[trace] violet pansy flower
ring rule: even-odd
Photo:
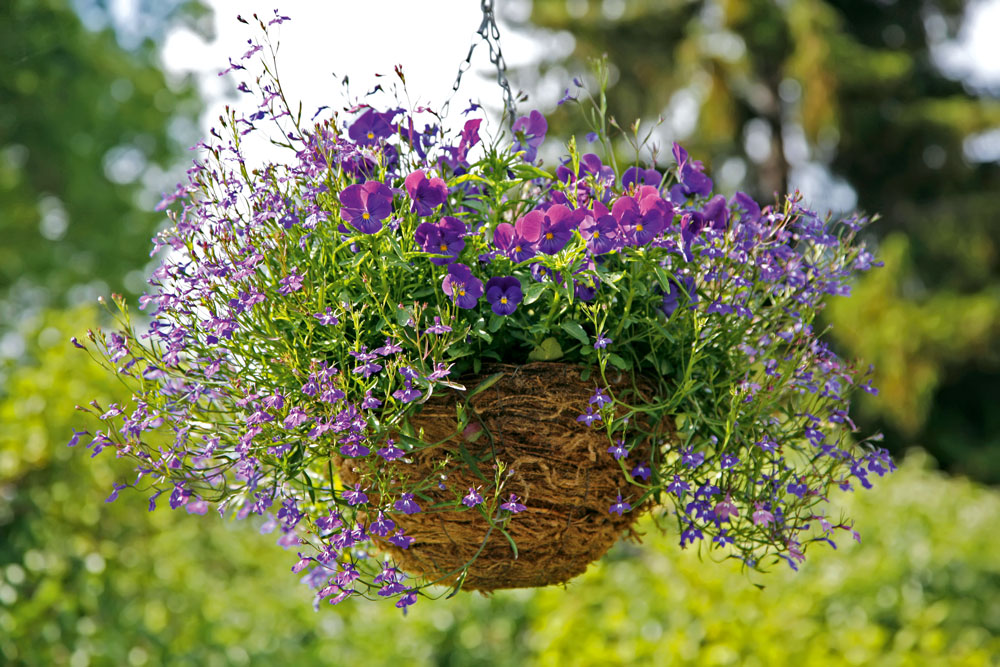
[[[392,213],[392,191],[384,184],[378,181],[368,181],[364,185],[356,184],[349,186],[342,191],[339,197],[341,205],[341,215],[344,220],[363,233],[368,234],[374,234],[382,228],[382,220],[386,219]]]
[[[453,263],[448,265],[448,275],[444,278],[442,286],[444,293],[452,298],[459,307],[465,309],[470,309],[475,307],[478,300],[484,293],[483,283],[473,275],[469,267],[463,264]]]
[[[412,211],[421,216],[429,216],[434,208],[442,204],[447,198],[448,191],[444,180],[438,177],[427,178],[426,174],[421,170],[416,170],[407,176],[404,182],[405,188],[409,196],[413,200]]]
[[[521,117],[515,121],[512,128],[516,139],[514,147],[515,151],[524,151],[523,159],[527,162],[533,162],[537,155],[537,150],[543,141],[547,132],[547,121],[539,111],[533,109],[528,116]]]
[[[486,297],[494,313],[503,316],[508,315],[514,312],[523,299],[523,294],[520,282],[517,277],[494,277],[489,279],[486,284],[485,291]]]

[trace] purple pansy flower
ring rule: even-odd
[[[673,146],[673,153],[677,163],[678,183],[671,187],[670,194],[671,200],[676,204],[685,203],[688,197],[696,195],[705,196],[711,192],[713,185],[712,180],[702,172],[703,166],[701,162],[690,159],[685,149],[675,142]]]
[[[396,111],[377,112],[373,109],[368,109],[349,127],[348,134],[351,139],[361,145],[371,145],[377,143],[381,139],[389,137],[393,132],[393,128],[390,122],[395,115]]]
[[[520,282],[516,277],[492,277],[486,282],[485,291],[486,297],[494,313],[503,316],[512,314],[523,299],[523,294]]]
[[[386,219],[392,213],[392,191],[383,183],[371,180],[362,185],[356,184],[347,187],[340,193],[339,198],[341,205],[341,215],[344,220],[363,233],[368,234],[374,234],[382,228],[382,220]]]
[[[540,233],[537,245],[538,250],[546,254],[553,255],[560,251],[572,237],[572,231],[578,227],[586,214],[585,210],[574,210],[560,204],[556,204],[543,211],[535,210],[525,216],[526,220],[532,216],[539,216]]]
[[[446,201],[448,192],[447,187],[443,179],[436,177],[428,179],[423,170],[416,170],[406,177],[404,186],[408,194],[413,201],[412,210],[420,216],[430,215],[433,209]]]
[[[475,308],[478,299],[484,294],[484,287],[482,282],[472,274],[471,269],[463,264],[453,263],[448,265],[448,275],[444,278],[442,286],[445,294],[452,298],[460,308],[467,309]]]
[[[541,232],[540,220],[539,216],[530,217],[524,216],[513,225],[509,223],[499,223],[494,232],[494,245],[515,262],[522,262],[536,255],[536,245]]]
[[[655,168],[645,169],[635,166],[626,170],[622,176],[622,187],[627,191],[633,185],[646,185],[654,187],[658,187],[662,180],[662,176]]]
[[[618,245],[618,237],[619,227],[618,223],[605,206],[599,202],[595,202],[593,213],[586,216],[579,226],[580,235],[586,240],[588,249],[593,255],[599,255],[607,253],[615,249]]]
[[[463,238],[467,231],[466,225],[460,220],[450,216],[446,216],[436,223],[421,223],[415,231],[414,239],[424,252],[445,255],[446,257],[431,258],[432,263],[439,265],[444,265],[454,261],[465,246]]]
[[[523,159],[527,162],[533,162],[537,155],[537,150],[543,141],[547,132],[547,121],[539,111],[533,109],[528,116],[523,116],[516,120],[512,128],[516,139],[514,147],[515,151],[524,151]]]

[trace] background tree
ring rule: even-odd
[[[89,30],[67,0],[11,0],[0,4],[0,130],[0,296],[0,303],[12,296],[11,287],[18,284],[19,302],[7,303],[0,320],[9,324],[25,301],[67,303],[81,296],[70,288],[98,280],[105,284],[96,291],[141,291],[141,276],[134,274],[126,281],[127,272],[141,268],[152,235],[163,216],[152,210],[160,193],[173,188],[179,159],[198,136],[196,122],[200,104],[191,81],[168,80],[158,66],[156,46],[170,20],[182,20],[202,30],[204,11],[196,4],[173,1],[136,3],[129,18],[130,31],[115,31],[106,2],[76,2],[90,23],[104,28]]]
[[[999,89],[975,89],[940,70],[935,50],[957,35],[968,3],[958,0],[878,2],[867,0],[635,0],[534,0],[529,20],[534,26],[571,32],[576,44],[567,60],[543,64],[541,70],[562,66],[572,72],[586,71],[587,60],[606,53],[614,70],[609,109],[623,127],[636,118],[666,117],[654,136],[662,144],[676,139],[711,164],[717,187],[726,192],[741,188],[765,200],[790,188],[802,187],[820,212],[860,208],[883,216],[873,231],[888,240],[894,265],[885,273],[873,272],[862,290],[882,289],[881,302],[895,305],[878,310],[855,298],[833,309],[830,315],[840,346],[882,369],[880,398],[861,400],[863,428],[885,430],[887,444],[898,452],[912,444],[927,446],[946,467],[995,482],[1000,481],[1000,426],[990,407],[1000,383],[1000,227],[995,211],[1000,199],[1000,156],[973,147],[1000,124]],[[561,134],[582,131],[557,110],[550,126]],[[942,313],[960,313],[964,317],[945,321]],[[963,321],[962,335],[949,335]]]

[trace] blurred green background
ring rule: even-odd
[[[140,294],[149,238],[163,219],[150,211],[159,193],[178,181],[201,107],[194,81],[160,72],[157,52],[171,26],[210,32],[212,18],[201,4],[144,0],[132,4],[134,20],[123,26],[101,0],[10,0],[0,5],[0,486],[0,663],[36,665],[421,664],[988,665],[1000,654],[1000,413],[1000,100],[1000,83],[973,82],[943,71],[937,53],[960,32],[972,6],[960,1],[682,0],[496,2],[504,28],[570,46],[511,77],[541,101],[546,81],[586,73],[588,58],[607,53],[613,71],[612,112],[624,127],[635,118],[667,117],[653,135],[663,144],[675,138],[708,163],[722,192],[743,189],[765,200],[789,186],[820,194],[817,209],[881,212],[873,240],[885,265],[856,286],[854,299],[835,301],[826,315],[840,352],[876,364],[880,396],[857,403],[861,429],[884,431],[901,469],[868,492],[834,497],[856,518],[864,541],[842,540],[837,551],[815,549],[799,574],[782,567],[767,576],[746,576],[727,564],[706,563],[648,525],[643,545],[623,544],[567,587],[419,603],[406,618],[390,605],[355,603],[313,613],[308,592],[289,571],[290,556],[250,526],[163,510],[147,514],[146,499],[126,492],[112,505],[101,502],[127,470],[119,461],[64,446],[75,427],[88,426],[74,402],[121,400],[121,387],[66,341],[100,322],[93,298],[111,291]],[[566,108],[544,109],[555,137],[579,130]]]

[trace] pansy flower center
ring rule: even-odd
[[[516,245],[514,249],[516,250],[514,251],[519,253],[522,251],[522,247],[520,245]]]
[[[370,215],[368,211],[362,213],[362,219],[367,220],[369,220],[370,219]]]
[[[460,285],[457,290],[458,295],[461,296],[465,296],[466,292],[464,286]]]
[[[507,304],[508,302],[508,300],[506,296],[502,296],[504,297],[501,297],[500,302],[502,304]]]
[[[367,138],[370,140],[374,138],[374,133],[371,131],[370,130],[367,134]]]
[[[440,250],[443,252],[447,252],[448,248],[449,247],[445,244],[443,242],[440,246]]]
[[[643,225],[640,223],[636,225],[636,230],[640,232],[644,231],[643,230]]]
[[[593,238],[598,238],[600,237],[600,233],[599,230],[595,230],[593,233]]]
[[[547,232],[545,236],[546,239],[549,240],[553,239],[553,235],[551,232]]]

